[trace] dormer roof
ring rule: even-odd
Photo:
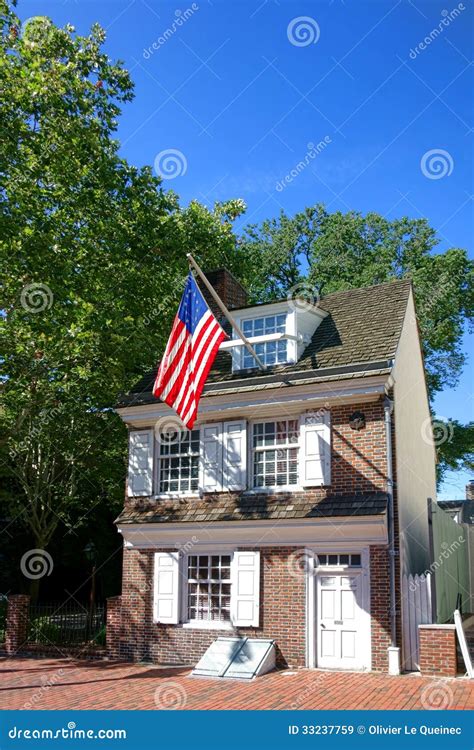
[[[400,336],[411,289],[411,280],[396,280],[378,285],[335,292],[322,298],[318,306],[326,314],[317,327],[310,341],[296,363],[275,366],[265,370],[232,371],[232,359],[228,352],[219,352],[204,389],[203,396],[230,391],[246,390],[250,387],[271,387],[272,383],[283,381],[288,378],[297,382],[313,379],[320,381],[390,372]],[[122,407],[154,403],[158,400],[152,394],[152,388],[156,374],[156,368],[141,379],[117,406]],[[276,303],[270,302],[247,308],[259,310]],[[232,314],[238,315],[238,308]]]

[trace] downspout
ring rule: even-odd
[[[396,627],[396,592],[395,583],[396,579],[395,544],[395,523],[394,508],[393,477],[393,458],[392,441],[391,418],[393,411],[393,401],[386,397],[384,407],[384,416],[386,445],[387,467],[386,473],[388,504],[388,540],[389,564],[390,608],[390,618],[391,646],[389,650],[389,670],[390,674],[400,674],[400,669],[399,650],[397,646]]]

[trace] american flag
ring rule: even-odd
[[[181,301],[162,360],[159,367],[153,390],[153,394],[173,408],[187,428],[191,429],[196,419],[199,401],[207,376],[217,354],[220,344],[227,336],[210,310],[190,271]]]

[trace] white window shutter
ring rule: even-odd
[[[148,496],[152,495],[153,489],[153,464],[154,442],[154,432],[152,428],[147,430],[139,431],[134,430],[129,432],[129,458],[128,481],[128,496]]]
[[[260,601],[260,551],[235,551],[232,558],[231,619],[234,626],[258,627],[259,623]]]
[[[237,420],[223,423],[223,489],[231,491],[246,489],[247,450],[247,424],[246,420]]]
[[[302,486],[318,486],[331,485],[331,436],[330,413],[327,409],[316,412],[309,412],[301,416],[300,423],[300,481]]]
[[[180,598],[179,584],[180,580],[179,567],[179,552],[169,552],[167,553],[155,553],[154,560],[154,622],[176,624],[179,622],[179,604]]]
[[[222,439],[222,435],[223,427],[221,423],[200,426],[200,488],[205,492],[218,492],[222,490],[222,452],[223,448]]]

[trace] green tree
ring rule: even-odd
[[[225,264],[239,274],[242,261],[232,230],[232,222],[244,209],[242,201],[231,201],[209,210],[195,202],[182,209],[174,192],[166,192],[148,167],[137,169],[119,156],[119,142],[113,137],[122,105],[133,98],[133,83],[121,63],[111,61],[104,50],[105,32],[96,24],[87,36],[77,36],[72,26],[56,27],[47,17],[30,20],[23,28],[8,2],[0,0],[0,84],[3,102],[0,118],[0,254],[4,276],[2,331],[3,406],[1,411],[3,474],[7,480],[3,500],[13,518],[19,518],[31,531],[36,548],[44,549],[60,523],[75,524],[99,501],[119,504],[123,494],[125,437],[122,425],[111,409],[118,394],[154,363],[171,326],[187,269],[186,252],[193,251],[206,268]]]
[[[435,441],[438,434],[437,446],[438,444],[438,464],[437,469],[439,481],[442,481],[448,471],[457,471],[474,472],[474,421],[464,425],[456,420],[451,420],[447,422],[441,420],[438,418],[434,420],[433,426]]]
[[[283,211],[278,218],[247,227],[242,238],[242,250],[253,275],[248,281],[253,297],[260,301],[286,295],[292,287],[305,281],[324,295],[336,291],[382,283],[397,278],[411,278],[414,285],[419,322],[431,396],[443,388],[455,386],[465,363],[465,355],[462,350],[462,337],[466,321],[472,322],[474,295],[474,264],[463,249],[452,248],[443,253],[433,253],[439,241],[426,220],[403,218],[390,221],[375,213],[364,215],[353,211],[329,213],[322,204],[317,204],[289,218]]]
[[[401,218],[391,221],[375,213],[364,215],[354,211],[329,213],[321,203],[289,217],[282,211],[278,217],[246,228],[241,239],[241,248],[250,271],[247,282],[254,299],[260,301],[284,296],[294,287],[306,287],[323,296],[331,292],[382,283],[397,278],[411,278],[413,282],[430,399],[443,388],[456,386],[466,361],[462,347],[462,338],[466,325],[472,324],[474,295],[474,264],[463,249],[451,248],[442,253],[434,251],[439,242],[435,232],[424,219]],[[448,469],[473,468],[472,453],[473,427],[452,421],[448,439],[438,446],[440,461],[437,472],[440,480]]]

